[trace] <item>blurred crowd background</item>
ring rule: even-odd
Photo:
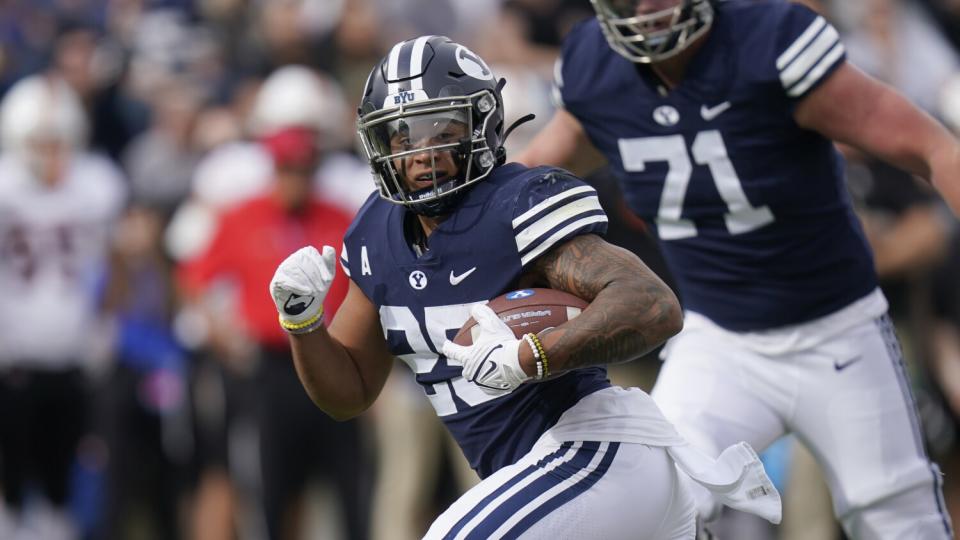
[[[571,26],[593,14],[589,0],[0,0],[0,482],[0,539],[348,539],[403,540],[419,538],[436,514],[476,481],[405,368],[398,368],[375,407],[357,420],[336,424],[314,408],[298,383],[267,287],[275,265],[305,243],[338,243],[354,212],[375,187],[354,135],[355,111],[366,75],[394,42],[424,34],[446,34],[482,55],[506,83],[507,123],[529,112],[538,117],[512,134],[507,152],[516,151],[551,117],[551,78],[558,47]],[[861,213],[907,357],[929,450],[945,471],[947,506],[960,523],[960,245],[958,222],[927,186],[846,147],[850,193]],[[910,99],[960,133],[960,0],[823,0],[807,2],[842,30],[850,61],[903,91]],[[827,493],[808,454],[786,438],[764,454],[768,469],[785,495],[786,521],[778,530],[747,518],[731,519],[729,538],[839,540]],[[608,170],[590,175],[611,218],[610,240],[634,250],[670,281],[644,224],[626,209]],[[611,370],[615,381],[651,389],[659,363],[655,356]],[[346,289],[341,281],[330,296],[330,312]]]

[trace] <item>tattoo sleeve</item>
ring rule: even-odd
[[[590,302],[589,306],[577,317],[543,334],[541,340],[548,352],[553,370],[558,371],[633,360],[648,352],[679,331],[682,325],[682,317],[678,301],[670,289],[637,257],[629,251],[612,245],[595,235],[578,236],[555,248],[537,261],[530,278],[542,285],[568,292]]]

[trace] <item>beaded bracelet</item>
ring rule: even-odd
[[[533,340],[533,334],[523,334],[522,339],[527,343],[531,350],[535,360],[537,372],[535,379],[539,380],[543,378],[543,365],[540,354]]]
[[[279,321],[282,328],[287,332],[291,334],[303,334],[311,332],[322,325],[324,311],[321,309],[315,316],[301,323],[292,323],[284,320],[282,316],[279,317]]]
[[[541,378],[549,377],[550,373],[549,370],[548,359],[545,351],[539,339],[536,334],[531,333],[527,335],[529,335],[536,346],[537,351],[539,352],[538,359],[543,365],[543,373]]]

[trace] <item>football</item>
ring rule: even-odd
[[[546,329],[555,327],[579,315],[589,303],[573,295],[559,290],[540,288],[532,288],[513,291],[492,299],[487,305],[511,328],[517,338],[527,333],[537,334]],[[461,328],[452,341],[457,344],[467,346],[472,344],[474,338],[479,331],[475,321],[471,316]]]

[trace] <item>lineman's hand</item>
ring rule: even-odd
[[[331,246],[323,246],[322,256],[313,246],[307,246],[293,253],[279,265],[270,284],[270,292],[277,307],[281,326],[289,333],[297,334],[306,333],[314,330],[322,324],[323,302],[334,278],[336,269],[336,251]]]
[[[472,346],[461,346],[447,340],[441,349],[450,364],[463,366],[463,377],[477,385],[485,392],[492,395],[506,394],[530,378],[522,369],[519,363],[519,347],[522,340],[515,338],[513,331],[486,305],[480,303],[472,308],[471,314],[481,329]]]

